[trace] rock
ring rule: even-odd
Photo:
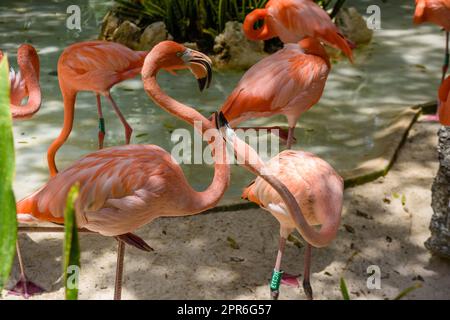
[[[103,19],[101,32],[99,38],[101,40],[111,40],[114,32],[119,26],[121,22],[121,20],[115,15],[114,11],[109,11]]]
[[[439,137],[438,150],[440,166],[432,187],[432,201],[433,215],[430,224],[431,237],[425,242],[425,247],[433,253],[439,256],[450,259],[450,212],[449,208],[450,194],[450,127],[442,127],[438,132]]]
[[[152,49],[156,45],[160,42],[169,39],[169,34],[167,30],[166,26],[164,22],[156,22],[146,27],[144,31],[140,37],[139,44],[139,50],[147,51]]]
[[[128,21],[124,21],[114,32],[112,36],[112,41],[122,44],[132,49],[136,50],[139,46],[139,41],[141,34],[141,29],[133,23]]]
[[[234,21],[226,22],[224,32],[219,35],[215,38],[215,42],[214,49],[215,55],[213,58],[215,65],[219,68],[242,69],[248,69],[267,55],[264,51],[264,42],[260,41],[256,42],[248,40],[244,35],[242,31],[242,24]]]
[[[339,28],[345,37],[347,38],[357,45],[370,43],[372,39],[373,34],[373,30],[369,29],[365,20],[361,14],[353,6],[348,8],[342,8],[336,17],[336,24]]]

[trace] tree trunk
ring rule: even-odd
[[[431,236],[425,243],[426,248],[436,255],[450,259],[450,127],[441,127],[438,133],[439,138],[438,147],[439,161],[440,163],[439,170],[432,186],[432,207],[434,212],[431,221],[430,226]]]

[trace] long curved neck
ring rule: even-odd
[[[143,65],[142,76],[145,90],[152,100],[163,109],[180,119],[192,125],[202,136],[208,130],[216,130],[216,137],[220,136],[218,132],[210,122],[198,112],[192,108],[185,105],[168,96],[160,87],[156,80],[156,76],[159,70],[157,63],[153,61],[150,54]],[[215,171],[213,181],[209,187],[204,192],[197,192],[192,189],[192,200],[187,209],[188,214],[198,213],[214,207],[222,197],[229,185],[230,177],[230,168],[229,163],[226,158],[226,145],[222,138],[213,140],[208,142],[215,155]],[[201,128],[198,127],[199,121],[201,124]]]
[[[277,191],[285,203],[291,217],[295,224],[296,228],[305,240],[310,244],[316,247],[323,247],[328,245],[336,236],[339,224],[332,217],[322,224],[320,231],[317,231],[308,224],[300,207],[295,198],[285,185],[275,177],[275,174],[267,171],[266,167],[254,149],[235,135],[232,142],[237,157],[240,163],[244,162],[244,167],[251,172],[263,179]]]
[[[53,141],[48,150],[47,154],[47,158],[50,175],[51,177],[55,176],[58,172],[55,161],[56,154],[59,149],[65,142],[69,136],[72,130],[74,117],[74,110],[76,98],[76,93],[65,89],[62,86],[61,88],[64,104],[64,120],[63,127],[58,137]],[[61,78],[60,80],[60,87],[61,85]]]
[[[266,17],[267,17],[267,9],[256,9],[249,13],[246,17],[244,21],[243,26],[244,33],[248,39],[255,41],[262,40],[267,40],[274,37],[273,32],[269,28]],[[260,28],[256,29],[254,28],[256,23],[264,19],[264,25]]]
[[[39,57],[35,54],[31,55],[27,55],[19,53],[18,58],[18,63],[20,72],[24,79],[26,88],[28,93],[28,102],[24,105],[18,105],[12,104],[10,106],[13,119],[25,119],[30,117],[34,115],[40,109],[41,103],[41,92],[39,82]]]

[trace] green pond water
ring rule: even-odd
[[[393,123],[404,108],[434,99],[440,78],[440,68],[443,58],[444,35],[434,26],[412,27],[413,1],[392,1],[388,4],[378,1],[347,1],[364,13],[369,4],[378,4],[382,10],[382,30],[375,31],[373,44],[355,51],[356,62],[353,66],[344,60],[334,65],[322,100],[300,120],[297,132],[297,147],[317,153],[339,170],[350,170],[360,163],[380,156],[390,143],[389,139],[375,138],[375,134]],[[111,1],[39,0],[32,1],[2,0],[0,4],[0,48],[8,53],[11,65],[16,66],[16,49],[22,42],[32,43],[38,50],[41,61],[41,81],[43,100],[41,111],[31,120],[14,123],[17,169],[15,186],[16,196],[20,198],[34,191],[47,180],[46,150],[60,132],[63,116],[63,107],[56,74],[57,59],[64,48],[74,42],[95,39],[100,29],[100,23]],[[142,83],[139,77],[115,86],[111,93],[134,129],[133,143],[144,144],[156,144],[170,151],[174,145],[171,141],[171,132],[176,128],[190,128],[182,122],[161,110],[149,100],[142,88]],[[237,83],[243,73],[237,72],[216,72],[210,89],[200,94],[195,80],[189,73],[182,73],[177,77],[164,73],[159,76],[160,85],[170,96],[195,107],[206,116],[217,110]],[[97,147],[97,116],[95,98],[90,91],[78,94],[74,129],[69,139],[56,156],[58,165],[61,170],[85,154],[95,151]],[[124,134],[121,124],[107,102],[103,101],[107,128],[106,147],[124,143]],[[213,174],[213,166],[183,165],[184,172],[194,187],[199,190],[204,189],[211,181]],[[241,189],[252,179],[243,169],[234,166],[232,176],[232,185],[223,201],[227,203],[238,201]],[[81,7],[82,19],[82,32],[66,29],[67,6],[77,4]],[[277,124],[286,126],[283,116],[268,119],[257,119],[254,124]]]

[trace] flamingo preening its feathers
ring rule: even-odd
[[[342,51],[347,56],[350,61],[353,61],[352,50],[348,40],[346,40],[329,16],[318,4],[311,0],[269,0],[264,9],[256,9],[246,16],[243,26],[244,32],[247,37],[252,40],[267,40],[275,37],[279,37],[283,43],[296,43],[307,37],[315,38],[328,44]],[[264,22],[262,27],[255,29],[255,24],[261,20]]]
[[[34,47],[28,44],[22,44],[19,48],[17,54],[17,60],[19,71],[15,72],[11,67],[10,76],[10,108],[12,116],[14,120],[21,120],[30,118],[39,111],[41,104],[41,91],[39,82],[40,72],[40,64],[38,55]],[[3,58],[3,53],[0,49],[0,62]],[[22,103],[24,99],[27,99],[26,103]]]

